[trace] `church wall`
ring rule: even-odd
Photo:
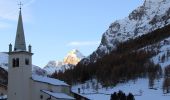
[[[31,93],[31,95],[32,99],[30,100],[41,100],[40,97],[41,93],[42,94],[40,90],[45,89],[45,90],[49,87],[47,85],[36,82],[33,80],[31,80],[31,85],[32,83],[31,90],[32,88]]]
[[[26,66],[25,63],[25,58],[27,58],[31,59],[31,56],[23,53],[18,54],[14,53],[16,54],[10,54],[9,59],[9,68],[8,75],[9,73],[8,78],[8,100],[30,100],[30,82],[29,80],[31,76],[31,65]],[[19,67],[15,67],[15,69],[12,65],[12,59],[15,58],[19,58]]]

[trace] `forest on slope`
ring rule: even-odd
[[[150,80],[150,84],[152,88],[152,85],[153,79],[158,78],[162,76],[162,70],[160,66],[156,64],[155,64],[150,60],[151,58],[159,53],[159,50],[156,48],[159,48],[159,45],[152,45],[159,42],[169,37],[170,37],[170,25],[169,25],[162,28],[149,33],[138,37],[134,39],[129,39],[128,41],[121,43],[118,44],[114,50],[110,53],[99,59],[94,63],[91,63],[87,65],[84,65],[80,63],[75,67],[72,69],[67,70],[64,72],[59,72],[54,73],[51,77],[60,79],[65,81],[69,83],[70,84],[80,83],[94,78],[104,86],[113,86],[119,83],[126,82],[130,80],[134,80],[141,77],[148,77]]]

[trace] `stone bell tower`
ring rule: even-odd
[[[33,53],[31,53],[31,48],[30,44],[28,47],[28,51],[27,52],[26,46],[24,32],[23,24],[22,19],[21,9],[20,7],[18,22],[17,30],[16,34],[14,50],[12,50],[12,46],[10,43],[9,48],[9,53],[8,51],[9,56],[8,61],[9,59],[8,79],[8,100],[31,100],[30,89],[31,84],[30,83],[30,79],[32,75],[32,57]]]

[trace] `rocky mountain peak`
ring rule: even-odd
[[[85,57],[86,56],[83,56],[81,52],[76,49],[74,49],[68,53],[66,57],[65,57],[63,62],[65,63],[63,64],[69,64],[76,65],[79,61]]]
[[[74,49],[69,52],[68,53],[66,56],[67,57],[64,57],[63,61],[58,61],[52,60],[54,61],[49,61],[48,63],[43,69],[47,71],[49,75],[50,74],[51,74],[55,72],[55,71],[59,72],[57,71],[65,71],[67,69],[71,68],[76,65],[78,65],[76,64],[80,62],[80,60],[81,60],[86,57],[84,56],[83,55],[79,50],[75,49]]]
[[[139,7],[131,12],[128,16],[123,19],[119,20],[117,20],[111,24],[104,34],[103,34],[101,42],[99,46],[96,51],[93,52],[90,56],[85,59],[82,60],[82,63],[88,64],[90,62],[94,62],[99,58],[100,58],[106,54],[107,54],[117,47],[115,46],[121,42],[127,41],[127,40],[135,38],[144,34],[146,34],[155,30],[159,28],[161,28],[169,24],[170,24],[170,0],[145,0],[142,6]]]

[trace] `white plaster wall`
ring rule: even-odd
[[[65,93],[69,95],[70,93],[70,88],[66,86],[57,86],[46,83],[39,82],[32,80],[31,81],[32,86],[31,89],[32,87],[31,94],[32,99],[30,100],[41,100],[40,97],[41,93],[42,94],[41,90],[46,90],[56,92],[60,92],[64,93],[63,90],[63,88],[66,92]]]
[[[9,55],[9,63],[8,80],[8,100],[31,100],[30,97],[30,89],[31,83],[30,83],[32,63],[31,55],[30,55],[26,53],[14,53]],[[12,59],[15,58],[19,58],[19,67],[18,67],[13,68],[12,65]],[[26,58],[30,59],[30,65],[25,65],[25,60]]]

